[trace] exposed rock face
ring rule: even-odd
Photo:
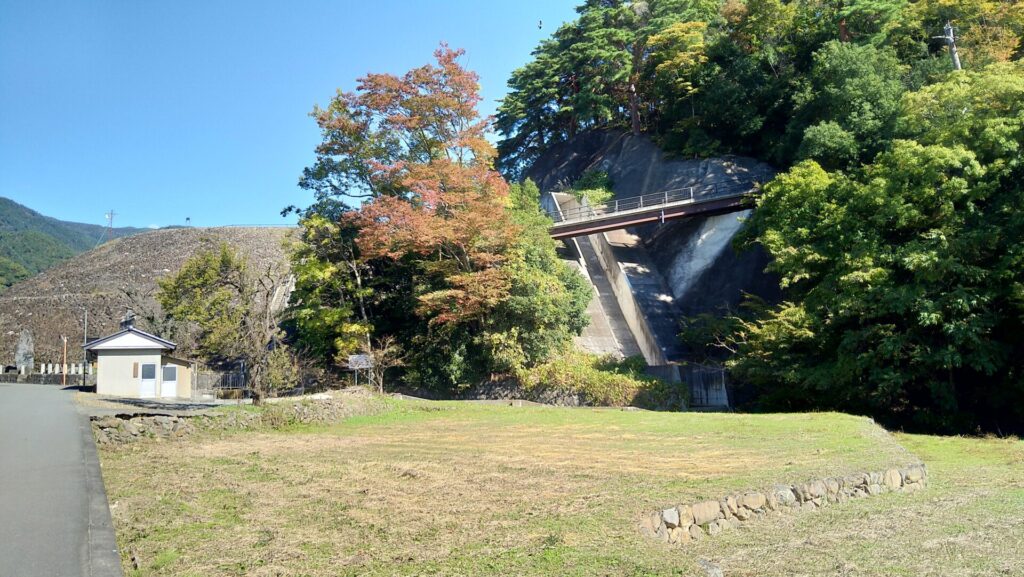
[[[731,244],[749,211],[688,219],[632,228],[609,236],[612,249],[627,275],[639,306],[651,326],[660,347],[671,361],[686,357],[676,338],[679,318],[708,312],[721,314],[726,309],[735,310],[747,292],[773,302],[780,298],[777,280],[763,272],[768,262],[767,256],[760,248],[739,252]],[[597,131],[583,134],[568,142],[556,145],[538,159],[526,174],[545,192],[567,188],[587,171],[598,170],[608,172],[617,199],[721,181],[746,181],[757,175],[773,172],[770,166],[750,158],[726,157],[700,160],[669,158],[649,138],[617,132]]]

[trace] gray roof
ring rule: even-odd
[[[99,345],[126,334],[133,333],[152,341],[161,348],[165,348],[173,351],[177,345],[170,341],[166,340],[134,327],[129,327],[122,330],[102,338],[90,342],[83,346],[85,350],[90,350]]]

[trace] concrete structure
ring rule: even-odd
[[[192,363],[170,356],[177,346],[173,343],[130,326],[120,331],[89,343],[84,348],[97,359],[97,393],[130,398],[190,398],[192,391]]]

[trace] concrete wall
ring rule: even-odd
[[[98,352],[97,359],[97,393],[101,394],[125,397],[138,398],[140,393],[141,375],[141,365],[147,363],[157,364],[157,391],[159,391],[161,356],[161,349],[144,350],[111,350]],[[137,362],[139,366],[138,373],[133,376],[133,366]]]
[[[622,271],[612,251],[605,234],[601,233],[587,236],[611,285],[617,301],[636,342],[648,364],[654,366],[668,365],[668,362],[647,320],[635,298],[633,290],[626,275]],[[557,199],[561,210],[573,210],[579,208],[580,204],[573,196],[566,194],[551,195]]]

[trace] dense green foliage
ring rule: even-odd
[[[763,387],[768,405],[795,408],[830,406],[883,415],[894,422],[934,429],[963,430],[979,425],[991,430],[1014,431],[1024,422],[1024,179],[1024,63],[1015,63],[962,73],[906,97],[897,130],[899,138],[871,163],[847,172],[828,172],[812,160],[799,164],[767,186],[746,234],[764,245],[775,259],[770,268],[780,276],[790,300],[756,321],[744,322],[733,367],[738,375]]]
[[[578,7],[579,19],[561,27],[535,49],[533,61],[514,72],[498,115],[500,166],[505,173],[516,177],[545,149],[587,129],[622,128],[654,135],[671,152],[701,156],[729,153],[750,154],[785,165],[802,158],[815,158],[834,166],[872,158],[890,136],[901,92],[935,81],[951,68],[941,36],[944,23],[952,20],[960,36],[959,49],[966,68],[978,68],[1019,55],[1024,13],[1021,3],[992,0],[646,0],[588,0]]]
[[[895,424],[949,431],[974,430],[1019,431],[1024,427],[1024,292],[1022,167],[1024,71],[1021,64],[1024,4],[1010,1],[924,0],[589,0],[577,8],[579,16],[537,47],[533,61],[511,75],[509,93],[498,112],[500,163],[506,174],[518,175],[545,149],[583,130],[614,129],[648,133],[670,152],[692,156],[744,153],[773,163],[785,172],[767,187],[742,237],[749,244],[761,244],[775,260],[769,269],[780,276],[787,301],[777,307],[755,302],[720,319],[711,314],[685,321],[682,336],[696,359],[719,359],[727,352],[733,375],[758,387],[762,406],[775,409],[835,408],[873,414]],[[955,27],[964,72],[954,72],[942,34],[947,21]]]
[[[104,231],[103,226],[67,222],[43,216],[11,200],[0,197],[0,290],[96,246]],[[115,238],[141,232],[141,229],[127,228],[118,228],[113,230]]]
[[[297,378],[293,359],[281,344],[282,337],[272,301],[285,280],[273,267],[263,271],[252,270],[245,257],[225,242],[217,248],[200,251],[185,262],[176,273],[158,280],[157,299],[165,315],[172,321],[173,335],[164,335],[175,338],[180,348],[209,362],[240,363],[256,403],[275,388],[293,385]]]
[[[671,384],[646,374],[647,364],[643,357],[633,357],[621,360],[580,352],[569,352],[532,368],[519,370],[516,376],[529,395],[536,397],[567,395],[575,395],[585,404],[601,406],[636,406],[658,410],[684,410],[688,402],[688,388],[683,384]]]
[[[477,115],[477,77],[457,64],[458,52],[442,47],[435,55],[438,63],[417,68],[400,77],[376,73],[361,79],[358,93],[340,93],[328,107],[313,111],[324,133],[315,164],[306,170],[300,184],[316,194],[316,204],[301,211],[303,233],[292,254],[296,283],[289,320],[297,344],[323,361],[343,367],[351,353],[373,354],[392,338],[404,355],[396,360],[408,385],[447,392],[534,366],[561,352],[587,323],[585,308],[591,296],[583,278],[559,260],[547,231],[550,221],[539,209],[539,189],[531,182],[509,186],[493,169],[494,150],[485,137],[487,123]],[[364,199],[358,209],[352,206],[354,199]]]
[[[599,205],[608,201],[614,196],[611,179],[606,171],[587,171],[574,183],[571,189],[571,193],[579,200],[584,200],[591,206]]]

